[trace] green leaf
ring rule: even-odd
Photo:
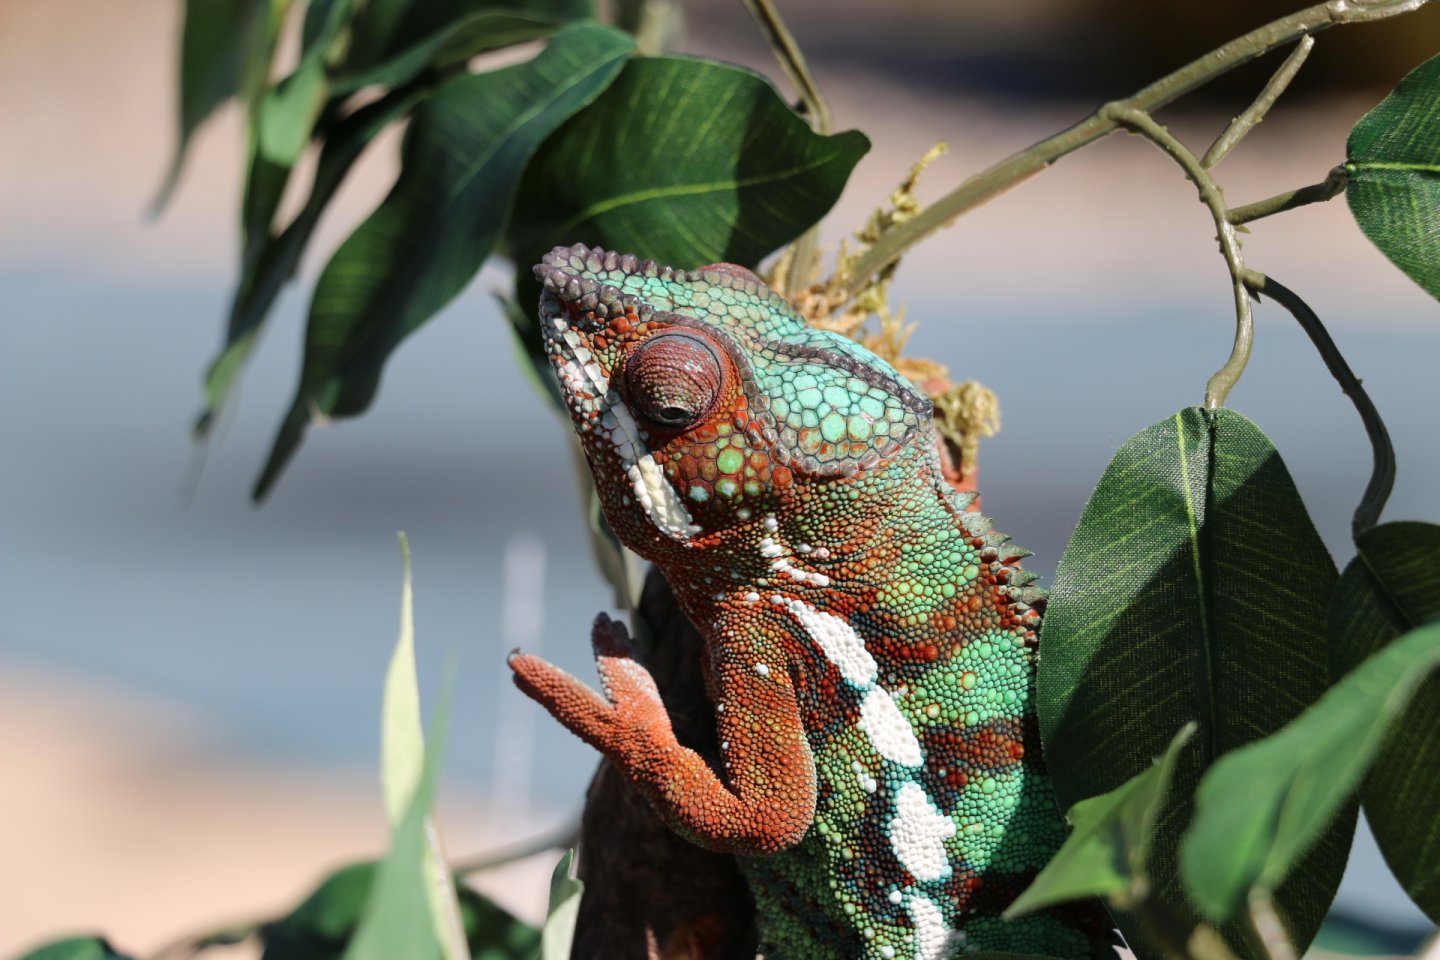
[[[1176,762],[1173,788],[1160,814],[1149,870],[1156,894],[1173,905],[1184,902],[1175,857],[1201,775],[1219,756],[1278,730],[1318,699],[1328,686],[1323,639],[1327,604],[1337,573],[1277,452],[1258,428],[1234,411],[1187,408],[1124,443],[1105,471],[1061,560],[1042,633],[1036,700],[1048,768],[1063,806],[1113,789],[1144,770],[1164,750],[1169,733],[1192,719],[1200,724],[1194,744]],[[1301,950],[1319,926],[1344,869],[1354,816],[1342,818],[1275,896]],[[1116,918],[1140,958],[1164,955],[1130,915]],[[1227,938],[1245,956],[1255,954],[1233,926]]]
[[[393,349],[463,289],[495,246],[510,216],[514,187],[534,151],[557,126],[596,97],[619,72],[632,47],[630,39],[616,30],[581,24],[561,31],[535,60],[486,74],[463,76],[445,83],[416,110],[405,141],[400,178],[380,207],[342,244],[321,275],[311,305],[301,383],[253,494],[262,499],[299,444],[311,416],[350,416],[365,410],[375,395],[384,363]]]
[[[1278,733],[1230,753],[1218,760],[1202,781],[1196,799],[1196,815],[1182,847],[1181,870],[1194,901],[1213,919],[1224,920],[1242,913],[1250,889],[1274,890],[1345,806],[1394,723],[1422,681],[1440,666],[1440,622],[1409,632],[1350,672],[1318,701]],[[1434,767],[1423,772],[1430,780],[1433,793]]]
[[[305,58],[293,72],[267,91],[259,106],[257,141],[260,155],[273,164],[286,168],[292,167],[310,140],[312,131],[329,94],[324,61],[318,56]]]
[[[99,937],[83,936],[62,939],[38,947],[22,955],[16,960],[131,960],[131,958],[114,950],[105,939]]]
[[[409,541],[403,532],[399,536],[403,566],[402,603],[400,630],[386,674],[382,714],[381,747],[381,779],[387,815],[394,830],[399,830],[419,788],[427,764],[415,655],[413,613],[413,584]],[[437,828],[427,810],[423,819],[424,850],[422,872],[435,934],[445,960],[469,960],[454,883],[447,870]]]
[[[386,671],[382,712],[381,751],[381,779],[386,811],[392,827],[398,825],[410,803],[421,778],[425,761],[425,749],[414,644],[412,559],[408,539],[403,532],[399,536],[403,570],[400,631]]]
[[[1402,719],[1396,724],[1362,786],[1361,797],[1368,820],[1387,863],[1411,898],[1433,921],[1440,922],[1440,793],[1435,789],[1436,771],[1440,771],[1440,677],[1432,677],[1416,692]],[[1358,537],[1356,558],[1346,567],[1332,601],[1329,624],[1331,674],[1339,679],[1399,636],[1440,615],[1440,525],[1401,521],[1375,527]]]
[[[343,48],[356,0],[318,0],[307,9],[302,36],[302,47],[299,62],[288,76],[265,90],[256,107],[253,128],[254,143],[258,154],[270,163],[287,170],[292,167],[317,131],[316,126],[330,97],[329,67],[338,50]]]
[[[595,16],[591,0],[425,0],[372,0],[356,18],[352,42],[345,61],[331,83],[335,92],[347,92],[373,85],[394,86],[407,82],[426,69],[443,69],[490,50],[549,36],[563,25]]]
[[[178,180],[191,138],[204,121],[220,106],[233,97],[242,96],[248,100],[257,95],[265,81],[289,0],[185,0],[184,23],[181,36],[177,146],[164,182],[151,209],[157,216],[167,203]]]
[[[549,899],[547,918],[541,933],[540,950],[538,960],[569,960],[580,903],[585,885],[573,875],[575,850],[567,850],[553,871]]]
[[[831,136],[816,135],[764,78],[738,67],[688,58],[635,58],[602,97],[556,132],[537,155],[521,183],[509,243],[518,270],[517,297],[528,310],[539,300],[530,267],[555,244],[583,242],[653,258],[676,267],[695,267],[722,261],[749,266],[806,231],[834,205],[856,163],[869,149],[868,139],[855,130]]]
[[[1433,296],[1440,298],[1440,56],[1435,56],[1415,69],[1379,104],[1354,125],[1348,140],[1346,169],[1350,175],[1346,195],[1353,216],[1370,241],[1401,270]]]
[[[387,806],[393,797],[406,793],[402,814],[395,820],[391,851],[378,865],[362,916],[344,954],[345,960],[392,960],[397,957],[453,960],[468,957],[455,898],[453,878],[444,869],[431,809],[449,717],[452,688],[447,685],[434,726],[435,732],[428,748],[412,728],[411,711],[418,711],[418,695],[407,692],[407,674],[413,674],[413,661],[406,667],[406,651],[413,658],[411,611],[408,548],[401,535],[405,561],[401,632],[387,677],[384,719],[383,773]],[[421,753],[418,779],[411,776],[416,749]],[[404,782],[408,777],[414,788],[403,792]]]
[[[242,259],[242,272],[230,310],[225,345],[208,370],[205,381],[205,405],[193,428],[198,438],[206,436],[220,408],[229,397],[281,290],[294,276],[302,256],[320,218],[356,160],[379,134],[403,117],[433,89],[420,83],[396,90],[350,114],[329,130],[320,154],[312,187],[305,206],[278,236],[270,233],[269,224],[279,200],[279,192],[270,187],[268,212],[247,213],[246,255]],[[276,168],[257,156],[255,170],[281,169],[288,179],[289,168]],[[251,191],[247,185],[246,208],[251,208]]]
[[[345,866],[330,875],[286,918],[261,927],[264,950],[261,960],[340,960],[359,921],[373,885],[377,863],[372,861]],[[540,932],[465,886],[458,887],[459,909],[473,960],[532,960],[537,952]]]
[[[1147,885],[1146,866],[1156,820],[1170,785],[1176,760],[1197,729],[1193,721],[1179,730],[1164,753],[1149,768],[1110,792],[1077,802],[1066,815],[1072,829],[1061,848],[1030,885],[1003,913],[1008,920],[1048,906],[1095,896],[1104,896],[1121,906],[1129,906]]]

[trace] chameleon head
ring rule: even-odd
[[[648,559],[701,544],[741,523],[755,522],[818,484],[841,484],[929,436],[930,403],[885,362],[847,338],[804,325],[789,305],[744,268],[726,264],[685,271],[578,245],[553,249],[534,269],[543,286],[539,312],[545,347],[594,476],[608,520],[622,541]]]

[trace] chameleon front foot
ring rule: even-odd
[[[595,621],[591,636],[603,694],[540,658],[515,652],[509,659],[516,685],[580,738],[603,752],[652,802],[669,824],[681,834],[712,851],[753,856],[777,853],[798,844],[810,826],[816,802],[814,768],[788,679],[783,671],[758,675],[748,664],[737,671],[723,664],[716,679],[728,708],[718,717],[723,759],[706,758],[679,743],[652,676],[630,654],[630,641],[624,626],[601,614]],[[770,723],[771,737],[754,735]],[[764,717],[752,714],[754,707],[768,708]]]
[[[538,657],[517,652],[510,654],[509,661],[517,688],[536,701],[576,735],[625,767],[667,741],[675,743],[669,720],[651,674],[630,655],[630,640],[624,625],[600,613],[592,626],[592,643],[603,696],[573,676]]]

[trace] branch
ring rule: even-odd
[[[1260,122],[1289,85],[1305,62],[1315,43],[1313,36],[1305,35],[1249,107],[1231,123],[1206,152],[1201,161],[1206,169],[1213,168]]]
[[[1415,11],[1430,0],[1329,0],[1256,29],[1195,60],[1126,99],[1109,103],[1081,122],[999,162],[962,183],[959,187],[880,239],[855,264],[844,291],[850,297],[864,287],[868,279],[894,262],[913,244],[950,223],[960,215],[989,200],[1049,166],[1058,159],[1117,130],[1117,117],[1131,111],[1152,112],[1241,64],[1338,24],[1374,21]]]
[[[551,850],[575,847],[579,839],[579,821],[572,821],[553,831],[481,854],[473,858],[452,863],[451,870],[458,877],[464,877],[518,861]]]
[[[1344,164],[1331,168],[1325,180],[1320,183],[1285,192],[1272,197],[1230,210],[1228,219],[1231,224],[1237,226],[1308,204],[1327,201],[1343,193],[1347,187],[1349,174]]]
[[[1396,468],[1394,450],[1386,427],[1377,410],[1319,318],[1302,298],[1270,277],[1257,271],[1247,270],[1244,276],[1245,284],[1258,295],[1269,296],[1289,311],[1302,326],[1343,391],[1351,400],[1364,425],[1373,449],[1373,465],[1371,477],[1352,521],[1352,533],[1356,538],[1376,524],[1393,487]]]
[[[1220,189],[1198,158],[1146,112],[1131,109],[1117,112],[1115,119],[1118,123],[1158,145],[1179,164],[1196,187],[1202,201],[1210,211],[1216,226],[1218,243],[1231,276],[1236,312],[1236,332],[1231,353],[1224,366],[1211,377],[1206,386],[1205,405],[1211,410],[1221,406],[1247,365],[1253,341],[1253,319],[1249,293],[1243,278],[1246,271],[1235,229],[1228,219],[1228,209]]]

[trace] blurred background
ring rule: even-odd
[[[459,655],[458,694],[440,804],[449,853],[464,857],[556,827],[576,813],[596,757],[511,689],[502,656],[517,641],[588,677],[588,622],[611,598],[591,564],[565,432],[516,368],[508,331],[491,295],[508,281],[492,269],[394,356],[372,412],[312,436],[268,503],[256,509],[246,495],[295,383],[307,294],[327,255],[387,190],[395,169],[395,139],[372,148],[333,206],[215,441],[198,451],[187,436],[235,277],[242,123],[232,107],[201,130],[172,206],[158,223],[144,218],[172,152],[179,0],[0,0],[0,808],[0,956],[64,930],[104,930],[122,949],[149,950],[175,936],[281,909],[335,864],[376,854],[387,836],[375,771],[381,678],[398,623],[400,565],[394,532],[407,530],[414,550],[421,671],[431,695],[448,655]],[[1207,214],[1174,166],[1148,144],[1116,134],[969,216],[907,257],[894,290],[919,326],[912,348],[999,392],[1005,430],[981,450],[986,513],[1036,555],[1029,564],[1048,579],[1095,479],[1126,437],[1200,397],[1232,341],[1230,294]],[[1299,5],[1297,0],[1126,3],[1121,0],[1014,0],[1006,4],[792,0],[781,3],[843,126],[864,129],[875,144],[825,228],[830,245],[861,225],[926,148],[943,139],[951,151],[926,174],[920,194],[932,199],[981,167],[1066,125],[1229,37]],[[1309,299],[1373,394],[1393,433],[1401,470],[1386,519],[1437,519],[1440,308],[1365,242],[1340,200],[1253,225],[1247,258]],[[1297,89],[1218,171],[1232,203],[1319,181],[1342,158],[1348,127],[1406,72],[1440,47],[1440,4],[1415,17],[1324,33]],[[1369,450],[1356,417],[1287,313],[1261,305],[1254,359],[1230,403],[1265,428],[1283,454],[1339,564],[1349,560],[1348,517],[1368,477]],[[688,50],[779,74],[738,3],[691,4]],[[1424,929],[1363,831],[1339,906],[1400,930]],[[1262,83],[1273,63],[1246,70],[1166,121],[1201,150]],[[480,885],[525,917],[541,914],[551,855],[490,875]]]

